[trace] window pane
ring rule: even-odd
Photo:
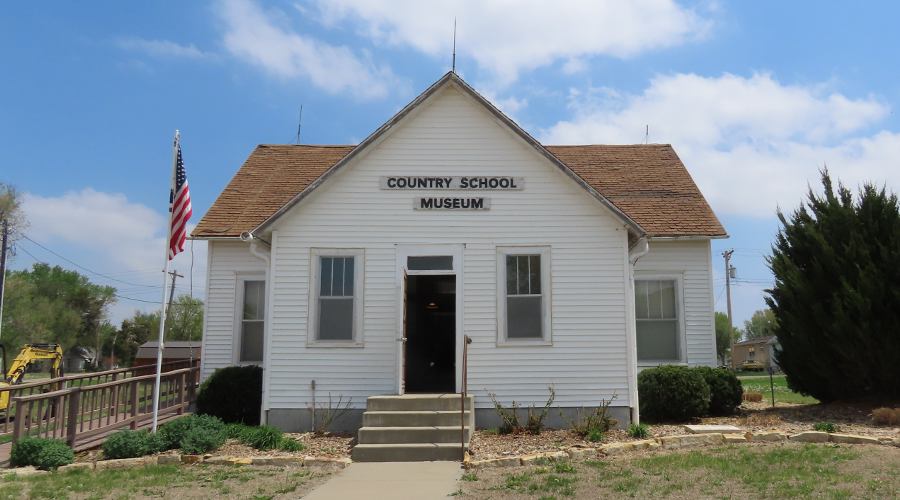
[[[319,314],[319,340],[352,340],[353,336],[352,328],[353,326],[353,298],[324,298],[319,300],[320,309]]]
[[[507,291],[507,295],[515,295],[517,292],[516,278],[517,274],[517,261],[515,256],[509,255],[506,258],[506,273]]]
[[[410,270],[453,270],[452,256],[410,256],[407,260],[407,268]]]
[[[649,290],[648,297],[648,317],[652,319],[657,319],[661,318],[661,306],[660,281],[648,281],[648,286]]]
[[[263,360],[263,341],[264,323],[261,321],[242,321],[242,328],[240,359],[241,362],[258,362]]]
[[[658,321],[637,321],[637,348],[638,360],[679,360],[677,321]]]
[[[648,281],[635,281],[635,310],[637,319],[644,319],[648,318]]]
[[[354,293],[354,285],[355,273],[354,271],[355,257],[346,257],[344,267],[344,295],[352,297]]]
[[[332,296],[332,274],[333,258],[329,257],[321,257],[320,264],[321,269],[320,274],[320,296]]]
[[[507,298],[507,338],[542,338],[542,297],[518,297],[512,296]]]
[[[661,281],[660,284],[661,306],[661,317],[665,319],[677,319],[675,303],[675,290],[674,281]]]
[[[540,255],[529,256],[529,264],[530,294],[541,294],[541,278],[540,263],[541,259]]]
[[[344,296],[344,264],[345,258],[337,257],[333,258],[332,277],[332,291],[331,296]]]
[[[264,301],[264,281],[244,281],[244,290],[243,319],[263,319],[265,310]]]
[[[521,295],[525,295],[529,294],[528,277],[528,256],[517,256],[517,294]]]

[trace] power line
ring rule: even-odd
[[[87,272],[117,282],[133,286],[152,288],[161,288],[156,285],[141,284],[125,281],[93,270],[81,265],[74,261],[35,241],[25,234],[22,234],[22,237],[41,248],[77,267]]]

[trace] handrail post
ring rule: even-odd
[[[15,414],[15,419],[13,429],[12,441],[13,445],[17,443],[22,433],[22,427],[24,424],[24,411],[23,406],[20,402],[18,397],[10,397],[10,405],[15,403],[16,407]]]
[[[132,408],[131,409],[131,416],[132,420],[130,424],[130,429],[135,430],[137,427],[137,418],[139,402],[138,399],[138,387],[141,381],[131,381],[130,394]]]
[[[464,334],[463,341],[463,354],[461,376],[461,382],[460,417],[461,426],[460,430],[461,456],[461,461],[465,462],[466,451],[465,446],[466,442],[465,437],[465,410],[467,394],[467,354],[468,346],[471,342],[471,338]],[[470,407],[470,411],[474,411],[474,409]]]
[[[78,419],[80,403],[80,399],[81,387],[73,387],[69,395],[69,402],[66,433],[66,442],[70,447],[74,448],[76,439]]]

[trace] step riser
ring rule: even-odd
[[[362,428],[359,432],[359,444],[390,444],[413,443],[459,443],[460,437],[460,429],[435,429],[431,428],[419,429],[411,428],[399,429]],[[470,430],[466,428],[466,442],[468,442],[470,435]]]
[[[367,411],[460,411],[460,400],[458,397],[454,398],[435,398],[418,398],[414,399],[392,398],[369,398],[367,405]],[[471,409],[472,403],[472,399],[470,396],[467,400],[466,409]]]
[[[453,447],[429,448],[403,448],[402,445],[397,447],[372,449],[358,446],[353,448],[352,453],[352,460],[359,462],[403,462],[426,461],[461,461],[461,452],[459,446]]]
[[[387,414],[380,414],[364,413],[363,418],[363,427],[396,427],[409,426],[413,427],[418,426],[449,426],[460,425],[460,416],[459,412],[443,412],[439,413],[422,411],[423,412],[398,412]],[[470,412],[468,410],[465,414],[466,425],[469,425]]]

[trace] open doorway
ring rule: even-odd
[[[406,393],[455,393],[456,282],[456,275],[412,275],[407,277],[406,294],[406,334],[404,380]]]

